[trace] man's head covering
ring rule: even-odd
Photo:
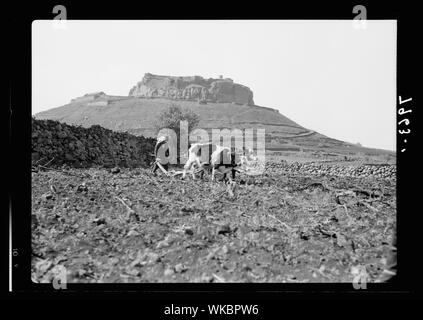
[[[160,136],[159,138],[158,136],[157,143],[159,143],[163,142],[167,140],[167,137],[165,136]]]

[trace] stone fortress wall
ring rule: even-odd
[[[153,160],[153,152],[156,140],[152,138],[146,138],[142,136],[134,136],[130,134],[122,132],[116,132],[97,125],[86,128],[67,124],[51,120],[37,120],[32,118],[32,131],[31,154],[33,163],[41,163],[50,162],[50,166],[56,166],[66,164],[75,167],[83,167],[100,166],[111,167],[115,166],[130,167],[147,167]]]
[[[200,76],[181,77],[156,75],[150,73],[146,73],[141,81],[136,84],[129,92],[129,96],[152,98],[158,97],[182,100],[197,100],[202,103],[213,102],[232,102],[244,105],[254,105],[253,92],[247,87],[240,84],[234,83],[232,79],[228,78],[213,79],[213,78],[206,79]]]

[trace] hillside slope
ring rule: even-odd
[[[330,138],[316,132],[303,127],[280,113],[275,109],[253,105],[242,105],[234,103],[224,103],[210,102],[203,104],[197,101],[183,100],[173,100],[165,98],[125,97],[108,96],[103,94],[91,100],[73,99],[69,104],[42,112],[34,115],[35,119],[48,119],[85,127],[89,127],[93,125],[98,125],[111,130],[149,137],[154,137],[156,133],[154,127],[154,123],[162,110],[173,104],[190,109],[199,115],[200,119],[199,127],[204,129],[219,128],[242,129],[251,128],[255,129],[263,127],[266,131],[266,149],[276,151],[297,151],[306,150],[310,151],[317,150],[350,154],[361,153],[370,154],[393,153],[385,150],[371,149],[362,147],[349,143]]]
[[[72,102],[61,107],[55,108],[36,114],[35,119],[49,119],[87,127],[97,124],[116,131],[127,131],[131,133],[148,136],[154,136],[154,123],[160,112],[171,104],[176,104],[182,107],[190,109],[198,114],[201,120],[199,126],[206,129],[211,128],[265,128],[273,132],[292,134],[304,132],[304,128],[281,114],[276,110],[264,107],[239,105],[232,103],[213,103],[201,104],[195,101],[174,101],[161,98],[151,99],[130,97],[125,99],[110,101],[108,105],[92,105],[82,102]]]

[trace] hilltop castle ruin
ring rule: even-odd
[[[212,79],[214,78],[205,79],[200,76],[194,76],[184,77],[155,75],[150,73],[146,73],[141,81],[136,84],[129,92],[129,96],[152,98],[159,97],[182,100],[197,100],[204,103],[209,102],[231,102],[246,105],[254,105],[253,96],[253,92],[247,87],[240,84],[234,83],[232,79],[226,78]]]
[[[123,100],[133,98],[162,98],[176,100],[182,100],[197,101],[201,104],[206,104],[207,102],[224,103],[234,103],[242,105],[254,106],[253,93],[247,86],[235,83],[229,78],[224,78],[221,76],[217,79],[212,78],[206,79],[200,76],[192,76],[184,77],[156,75],[149,73],[145,73],[143,79],[130,89],[128,96],[111,96],[101,92],[88,93],[83,96],[72,99],[70,103],[79,103],[86,104],[90,106],[106,106],[119,100]]]

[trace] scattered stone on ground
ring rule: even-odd
[[[237,191],[234,197],[228,197],[225,183],[211,181],[208,175],[201,181],[152,175],[148,169],[123,167],[118,175],[105,168],[71,169],[64,171],[40,171],[32,175],[32,246],[33,250],[32,277],[35,282],[51,282],[55,274],[55,267],[64,266],[68,273],[68,282],[100,283],[107,282],[352,282],[355,276],[350,270],[365,266],[369,283],[380,279],[393,252],[392,242],[396,223],[396,181],[391,179],[344,177],[321,175],[305,176],[301,173],[284,173],[278,170],[254,177],[237,174]],[[49,191],[49,181],[54,181],[59,193],[52,195]],[[252,184],[239,184],[249,179]],[[75,192],[78,185],[82,192]]]

